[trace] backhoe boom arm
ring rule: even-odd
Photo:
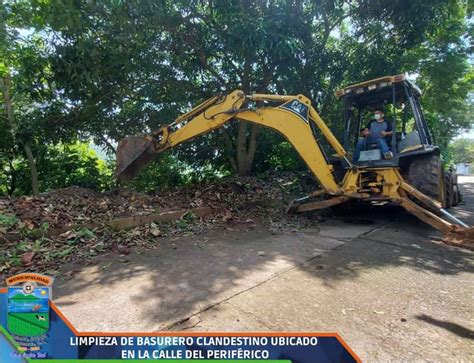
[[[123,140],[119,146],[119,152],[116,172],[118,177],[127,177],[133,176],[156,155],[170,148],[221,127],[233,119],[253,123],[273,129],[282,134],[293,146],[326,192],[333,195],[342,194],[332,172],[333,168],[328,162],[312,130],[310,123],[317,127],[325,137],[339,157],[345,157],[345,152],[343,148],[312,106],[310,100],[303,95],[291,96],[267,95],[258,94],[247,96],[240,90],[236,90],[227,95],[214,97],[204,102],[189,112],[179,117],[172,123],[154,132],[150,136],[134,137]],[[246,100],[259,101],[282,102],[277,106],[250,108],[242,108]],[[129,146],[125,147],[122,143],[133,143],[133,147]],[[128,155],[123,151],[127,149],[131,151]],[[141,148],[141,152],[136,152],[137,148]]]

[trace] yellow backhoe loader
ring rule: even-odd
[[[232,121],[245,121],[270,128],[282,134],[294,147],[319,183],[321,189],[295,201],[289,210],[298,213],[333,206],[353,200],[365,202],[390,203],[398,204],[417,217],[442,232],[446,243],[470,249],[474,248],[474,230],[445,210],[444,187],[442,196],[428,195],[408,181],[410,174],[420,175],[409,168],[411,163],[421,165],[420,159],[440,154],[437,147],[433,147],[426,131],[416,129],[416,125],[426,126],[420,116],[421,108],[414,108],[413,117],[416,133],[424,138],[412,136],[410,144],[406,139],[398,141],[397,137],[403,133],[394,132],[392,150],[396,151],[393,160],[378,159],[374,149],[366,150],[365,156],[354,163],[341,144],[321,118],[309,99],[303,95],[282,95],[260,94],[245,95],[240,89],[227,94],[215,96],[202,103],[170,124],[148,135],[127,137],[119,143],[116,161],[116,175],[119,180],[134,177],[150,161],[162,152],[201,135],[221,127]],[[403,76],[390,76],[348,87],[338,92],[337,96],[342,97],[347,105],[345,123],[347,132],[351,129],[351,112],[358,108],[358,123],[354,129],[356,141],[361,122],[361,109],[387,98],[392,101],[392,106],[407,104],[418,106],[413,98],[413,86],[407,90],[412,93],[405,98],[400,96],[410,85]],[[321,135],[325,138],[335,153],[331,158],[327,157],[320,142]],[[380,92],[381,97],[369,97],[374,90]],[[405,141],[405,151],[396,145]],[[368,94],[367,101],[362,101],[364,92]],[[346,136],[344,144],[353,144]],[[393,116],[400,113],[394,108]],[[415,183],[423,185],[418,178]]]

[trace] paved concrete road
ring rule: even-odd
[[[154,331],[164,329],[206,331],[285,331],[338,332],[364,361],[474,361],[473,252],[440,244],[437,232],[397,208],[359,211],[357,216],[329,220],[305,232],[271,234],[261,227],[251,231],[226,231],[158,245],[157,249],[130,256],[131,261],[125,264],[118,261],[118,256],[109,256],[98,265],[84,268],[70,280],[55,289],[56,303],[80,331]],[[462,177],[461,181],[467,204],[456,209],[457,215],[474,224],[474,177]]]

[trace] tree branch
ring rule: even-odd
[[[109,141],[104,135],[100,134],[96,136],[105,144],[105,146],[114,154],[116,153],[116,149]]]
[[[224,142],[225,148],[231,167],[234,172],[237,172],[238,168],[237,167],[237,163],[235,157],[235,152],[231,137],[225,128],[221,128],[221,134]]]

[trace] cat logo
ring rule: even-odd
[[[308,116],[309,110],[308,106],[304,104],[297,100],[292,100],[287,102],[279,107],[290,111],[302,118],[305,123],[308,123]]]

